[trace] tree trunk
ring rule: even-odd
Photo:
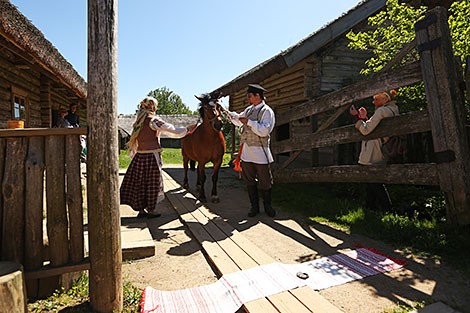
[[[117,0],[88,0],[88,85],[87,108],[89,130],[87,160],[87,179],[89,223],[90,268],[90,299],[93,309],[99,312],[106,312],[121,311],[123,302],[122,289],[122,259],[120,225],[118,171],[118,136],[117,113]]]

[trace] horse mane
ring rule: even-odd
[[[199,111],[199,115],[202,117],[200,118],[204,118],[205,112],[204,105],[203,107],[202,103],[200,103],[198,111]]]

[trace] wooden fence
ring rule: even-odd
[[[64,273],[88,269],[90,265],[84,257],[84,234],[80,161],[81,146],[79,135],[87,135],[87,128],[78,128],[68,129],[56,128],[47,129],[0,130],[0,239],[1,245],[0,252],[1,260],[17,262],[24,265],[25,275],[29,286],[37,285],[37,279],[59,275]],[[45,227],[47,236],[45,236],[43,220],[47,223]]]
[[[291,132],[288,139],[272,142],[272,150],[274,154],[289,153],[290,157],[274,172],[275,182],[377,182],[402,184],[439,185],[446,195],[448,220],[452,223],[470,224],[470,149],[465,124],[466,120],[464,94],[465,84],[460,64],[453,55],[446,13],[445,9],[438,7],[428,12],[426,17],[415,25],[416,39],[402,50],[384,69],[367,79],[312,100],[276,116],[277,125],[289,124],[329,110],[336,109],[335,113],[314,133],[301,135]],[[370,166],[366,169],[358,165],[289,169],[285,168],[303,151],[309,151],[314,148],[324,147],[389,136],[418,133],[432,131],[435,163],[396,164],[384,166]],[[427,103],[427,110],[407,113],[394,117],[384,119],[370,135],[364,136],[352,125],[334,128],[329,128],[337,118],[347,110],[351,104],[384,91],[414,84],[424,81]],[[416,47],[420,56],[419,61],[391,69],[407,52]]]

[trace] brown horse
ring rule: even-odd
[[[225,151],[225,141],[221,131],[222,125],[222,113],[224,109],[218,102],[219,94],[206,94],[196,98],[200,100],[199,113],[203,121],[194,131],[183,138],[181,142],[182,146],[183,163],[184,167],[184,188],[188,189],[188,182],[187,173],[189,160],[198,162],[197,173],[197,187],[199,191],[198,199],[202,202],[206,202],[204,186],[205,180],[205,165],[209,162],[213,162],[212,189],[212,202],[219,202],[217,191],[218,172],[222,162]]]

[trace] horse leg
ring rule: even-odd
[[[222,158],[221,160],[215,163],[213,168],[212,183],[212,188],[211,199],[212,203],[218,203],[220,202],[219,198],[217,194],[217,188],[218,174],[220,167],[222,163]]]
[[[205,195],[204,185],[205,181],[205,164],[198,163],[198,177],[199,191],[199,195],[198,197],[201,202],[205,202],[207,201]]]
[[[189,158],[187,156],[183,155],[183,158],[184,174],[183,186],[185,189],[189,189],[188,179],[187,174],[188,168],[188,164]]]

